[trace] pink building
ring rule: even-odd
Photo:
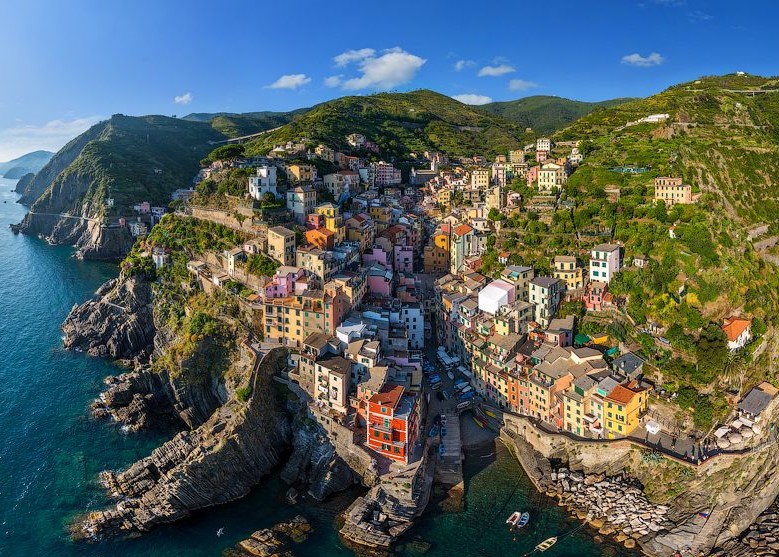
[[[527,183],[528,187],[532,186],[534,182],[537,182],[539,175],[540,167],[541,166],[537,165],[530,168],[527,173]]]
[[[362,256],[363,265],[367,266],[376,263],[387,268],[392,268],[392,264],[391,259],[387,251],[377,246],[373,246],[373,247],[366,249]]]
[[[392,164],[381,161],[373,164],[373,170],[375,179],[374,184],[378,186],[397,185],[401,183],[401,171],[395,168]]]
[[[305,223],[306,227],[310,229],[318,229],[324,227],[325,223],[325,219],[323,215],[316,213],[311,213],[306,216]]]
[[[133,206],[133,209],[137,212],[141,214],[149,214],[151,210],[150,202],[144,201]]]
[[[399,272],[412,273],[414,264],[414,252],[413,247],[401,245],[394,245],[394,270]]]
[[[389,268],[374,263],[368,270],[367,282],[369,295],[386,298],[392,298],[393,271]]]
[[[607,292],[608,285],[606,282],[598,281],[590,281],[587,286],[584,298],[584,301],[587,311],[601,311],[604,303],[604,298]]]
[[[302,293],[308,286],[308,282],[305,276],[305,272],[302,268],[287,266],[283,266],[278,268],[275,275],[271,281],[264,286],[264,294],[266,298],[282,298]]]

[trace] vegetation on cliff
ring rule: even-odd
[[[223,251],[241,243],[246,238],[237,231],[211,222],[168,214],[156,225],[146,239],[138,241],[122,264],[123,274],[142,274],[153,280],[154,316],[155,323],[164,328],[168,338],[172,339],[167,348],[155,361],[154,367],[158,371],[166,370],[171,378],[180,378],[186,382],[204,382],[214,378],[221,379],[229,369],[233,353],[236,349],[240,326],[240,316],[237,304],[230,294],[220,291],[209,295],[196,288],[187,267],[187,262],[201,255],[207,250]],[[168,248],[171,263],[155,271],[150,255],[155,247]]]
[[[378,156],[385,159],[408,158],[410,152],[420,153],[426,150],[438,150],[454,156],[467,156],[481,153],[492,155],[518,148],[524,140],[524,128],[509,120],[482,111],[430,90],[419,90],[406,93],[382,93],[366,96],[350,96],[323,103],[296,117],[288,124],[246,145],[247,154],[266,154],[277,144],[304,139],[313,145],[323,143],[335,149],[350,153],[353,149],[346,143],[346,135],[360,132],[381,148]]]

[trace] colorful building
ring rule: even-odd
[[[367,444],[370,449],[392,460],[408,464],[418,438],[421,419],[421,413],[419,397],[414,394],[406,393],[406,389],[399,385],[393,386],[388,384],[383,387],[380,392],[374,395],[368,400],[367,415]]]

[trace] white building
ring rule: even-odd
[[[481,311],[494,315],[503,306],[514,302],[516,291],[515,286],[505,281],[499,279],[493,281],[478,292],[478,306]]]
[[[256,200],[262,200],[266,193],[271,193],[278,199],[276,167],[272,166],[262,166],[257,168],[255,176],[249,177],[249,195]]]
[[[544,328],[548,327],[556,312],[561,301],[564,285],[562,281],[554,278],[541,276],[533,278],[529,284],[529,300],[534,306],[534,320]]]
[[[609,283],[615,274],[621,270],[622,266],[622,253],[621,246],[613,244],[600,244],[592,248],[591,254],[589,280]]]
[[[409,344],[409,348],[416,349],[420,349],[424,348],[424,313],[421,304],[407,304],[402,307],[401,312],[402,319],[406,326]]]
[[[551,152],[551,140],[548,138],[538,138],[536,145],[536,151]]]
[[[316,192],[311,185],[303,185],[288,190],[286,196],[287,209],[291,212],[295,221],[299,224],[303,224],[307,215],[314,212],[314,208],[316,204]]]

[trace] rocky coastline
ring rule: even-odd
[[[93,356],[106,357],[116,360],[134,360],[140,362],[148,361],[154,350],[154,339],[157,331],[154,324],[152,287],[150,283],[141,277],[120,277],[104,283],[96,292],[92,299],[74,307],[66,318],[62,326],[64,347],[88,353]]]
[[[250,537],[238,543],[235,548],[225,551],[223,557],[244,557],[248,556],[265,557],[293,557],[291,547],[305,541],[314,529],[306,518],[301,515],[297,515],[290,521],[277,524],[270,528],[263,529],[252,533]]]
[[[559,503],[579,519],[585,521],[600,534],[613,536],[616,541],[631,549],[638,544],[659,532],[668,531],[675,526],[669,518],[669,507],[665,505],[654,505],[645,496],[640,485],[625,475],[608,477],[603,474],[585,474],[562,467],[550,474],[549,480],[542,483],[546,495],[558,499]]]
[[[281,396],[273,378],[286,364],[286,350],[278,348],[252,357],[254,366],[233,361],[233,374],[252,385],[250,400],[241,403],[224,383],[212,377],[204,382],[192,382],[151,365],[158,354],[162,354],[171,341],[169,332],[155,326],[152,285],[140,277],[121,276],[104,284],[92,299],[72,309],[63,325],[65,348],[125,361],[135,369],[104,379],[106,388],[91,405],[91,414],[97,418],[113,420],[132,433],[157,426],[162,419],[170,418],[181,431],[149,455],[121,471],[104,471],[99,478],[116,505],[81,518],[71,528],[75,538],[95,539],[136,535],[163,523],[178,520],[194,510],[239,499],[273,470],[280,470],[282,479],[320,501],[362,482],[376,480],[368,468],[337,444],[334,437],[308,414],[305,401]]]

